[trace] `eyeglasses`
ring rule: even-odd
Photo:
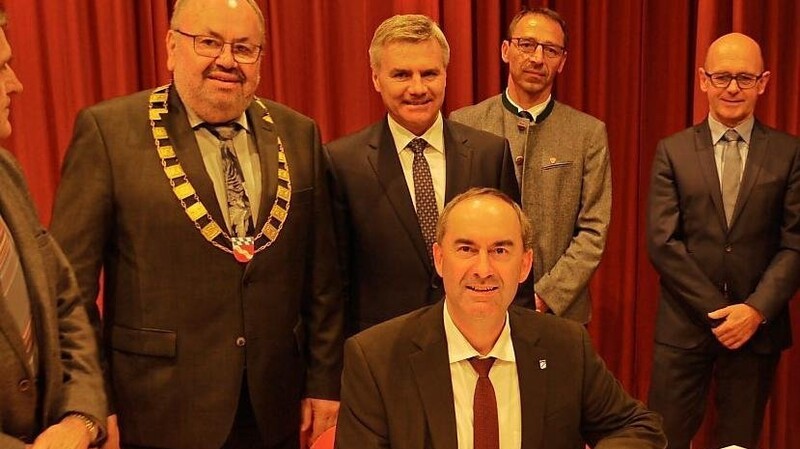
[[[763,76],[763,73],[756,75],[745,73],[731,74],[726,72],[712,73],[702,69],[705,76],[709,78],[712,85],[718,88],[727,88],[734,79],[736,80],[737,84],[740,89],[746,89],[753,88]]]
[[[510,38],[509,40],[517,46],[522,53],[531,54],[535,53],[538,47],[541,46],[544,56],[551,59],[560,57],[566,52],[565,48],[557,45],[541,43],[531,38]]]
[[[189,34],[180,30],[172,30],[182,35],[193,39],[193,45],[195,53],[201,56],[212,58],[218,58],[222,53],[226,44],[230,45],[233,58],[236,62],[243,64],[251,64],[257,61],[261,53],[261,46],[249,43],[241,42],[229,42],[213,36]]]

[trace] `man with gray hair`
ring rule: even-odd
[[[374,88],[381,96],[388,113],[383,119],[354,134],[340,139],[327,146],[334,187],[334,209],[347,281],[346,327],[349,334],[439,300],[442,296],[441,280],[433,267],[432,256],[436,220],[445,203],[458,194],[474,186],[496,187],[518,199],[518,191],[508,146],[504,139],[443,119],[440,112],[444,98],[450,47],[435,21],[423,15],[397,15],[386,20],[376,29],[369,51]]]
[[[166,86],[103,102],[80,112],[64,163],[62,181],[56,197],[52,229],[76,269],[78,280],[87,300],[97,297],[101,268],[104,278],[103,323],[93,302],[90,306],[99,336],[101,327],[107,374],[116,419],[109,419],[110,438],[118,428],[123,448],[157,447],[174,449],[297,448],[301,426],[310,439],[335,423],[341,364],[342,308],[331,213],[319,132],[314,122],[285,106],[256,97],[265,38],[263,16],[253,0],[181,0],[177,2],[165,43],[173,82]]]

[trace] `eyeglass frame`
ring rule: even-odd
[[[544,56],[550,59],[555,59],[564,56],[567,52],[566,47],[547,43],[540,42],[533,38],[525,37],[512,37],[507,40],[515,45],[523,53],[533,55],[541,45],[543,57]],[[520,40],[533,42],[535,45],[532,51],[525,51],[519,44]],[[548,48],[550,50],[556,50],[560,53],[552,55],[547,53]]]
[[[740,89],[744,90],[754,88],[758,85],[758,83],[769,71],[764,71],[757,75],[754,75],[749,73],[743,72],[735,74],[731,74],[727,72],[710,72],[703,68],[702,67],[702,72],[709,80],[712,86],[723,89],[727,89],[734,80],[736,80],[737,86]],[[719,76],[724,76],[726,75],[731,78],[723,85],[718,83],[714,78],[714,76]],[[752,85],[748,85],[744,86],[741,84],[741,80],[744,75],[746,81],[752,81]]]
[[[253,64],[257,62],[260,57],[263,50],[262,45],[251,44],[244,42],[240,42],[226,41],[220,38],[214,36],[199,34],[191,34],[178,29],[173,29],[171,30],[181,35],[192,39],[193,43],[193,50],[197,55],[210,58],[218,58],[224,51],[225,45],[230,45],[231,49],[231,55],[236,62],[242,64]],[[214,55],[210,54],[204,54],[198,51],[197,47],[198,43],[198,38],[205,38],[220,42],[223,44],[219,49],[218,53]],[[242,56],[234,51],[234,45],[242,45],[248,47],[253,47],[255,50],[255,56],[252,61],[248,60],[243,61],[239,59]]]

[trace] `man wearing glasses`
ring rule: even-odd
[[[687,449],[702,421],[710,382],[716,382],[714,402],[718,417],[712,447],[738,446],[756,448],[780,352],[792,344],[788,303],[798,289],[800,268],[800,139],[765,126],[754,118],[754,109],[769,80],[758,44],[746,35],[735,33],[718,38],[708,49],[704,66],[697,70],[701,89],[708,97],[709,113],[707,120],[659,142],[653,164],[648,211],[647,235],[650,258],[660,275],[661,291],[656,327],[654,357],[648,405],[662,414],[670,448]]]
[[[172,84],[92,106],[79,114],[56,198],[52,229],[76,269],[78,280],[86,298],[96,298],[101,267],[104,275],[103,324],[93,303],[90,308],[105,350],[105,365],[115,414],[109,425],[110,443],[128,448],[297,448],[302,410],[304,436],[317,434],[335,422],[341,362],[342,315],[332,219],[319,134],[314,122],[282,105],[255,97],[265,36],[263,15],[253,0],[177,0],[166,41],[167,65],[173,76]]]
[[[588,284],[599,263],[605,246],[611,206],[611,179],[606,129],[601,121],[555,100],[551,93],[556,76],[563,68],[566,61],[568,38],[566,23],[557,12],[545,7],[518,12],[509,26],[508,39],[501,44],[501,57],[509,66],[508,88],[503,92],[476,105],[466,107],[450,114],[453,120],[503,136],[509,140],[522,196],[522,205],[528,216],[537,223],[534,232],[534,264],[535,298],[537,310],[556,314],[585,324],[590,320],[591,312]]]

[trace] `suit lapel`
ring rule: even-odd
[[[727,229],[727,221],[725,216],[721,193],[719,177],[716,165],[714,153],[714,149],[709,126],[707,120],[695,127],[695,146],[701,171],[717,213],[717,217],[724,230]]]
[[[731,222],[731,227],[735,224],[757,180],[764,162],[765,157],[767,153],[768,135],[760,124],[756,122],[753,128],[743,175],[741,184]]]
[[[537,345],[540,336],[534,322],[519,319],[518,314],[512,306],[509,310],[512,340],[516,359],[519,384],[522,422],[521,449],[527,449],[542,448],[544,434],[547,430],[544,426],[544,417],[547,406],[546,401],[547,369],[546,371],[547,353]]]
[[[420,350],[409,355],[409,360],[420,394],[423,410],[434,449],[445,449],[457,447],[457,439],[455,413],[447,343],[444,332],[443,315],[443,300],[432,307],[420,318],[418,327],[411,337]]]
[[[215,221],[224,229],[225,223],[212,182],[206,170],[193,130],[190,126],[186,111],[174,87],[170,92],[169,105],[170,113],[165,117],[164,124],[168,132],[175,152],[188,178],[201,201]]]
[[[451,127],[449,120],[444,120],[443,124],[444,132],[445,155],[446,163],[446,177],[445,204],[458,194],[467,190],[470,186],[471,166],[471,160],[473,149],[469,144],[468,140]]]
[[[278,180],[277,176],[278,162],[278,132],[274,123],[269,123],[262,119],[264,110],[253,101],[247,111],[248,121],[254,132],[254,140],[259,155],[261,175],[261,196],[259,210],[256,225],[256,233],[262,228],[271,210],[271,205],[275,198]],[[287,160],[290,169],[292,160]]]
[[[368,160],[375,173],[377,181],[382,187],[401,224],[409,235],[419,257],[430,273],[433,269],[429,261],[424,239],[422,235],[416,213],[398,156],[395,144],[388,126],[388,121],[385,119],[373,128],[373,132],[368,143],[370,150],[367,155]]]

